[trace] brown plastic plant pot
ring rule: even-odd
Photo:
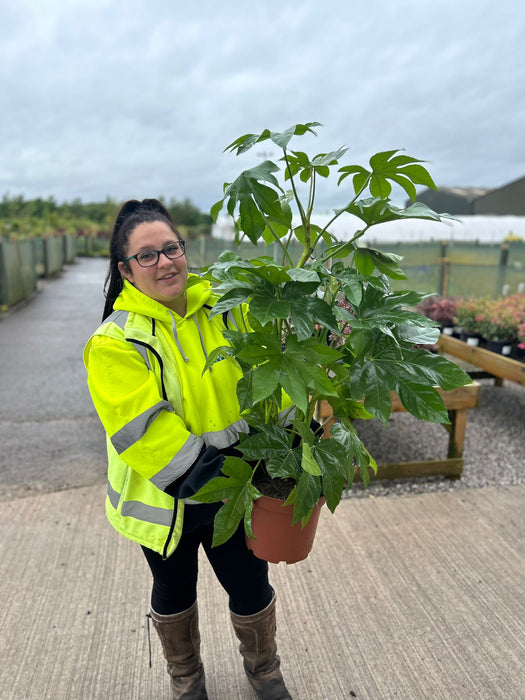
[[[302,529],[300,521],[292,526],[293,510],[293,505],[283,505],[284,501],[266,496],[262,496],[254,502],[252,517],[252,528],[255,540],[246,536],[247,547],[259,558],[272,563],[278,563],[282,561],[291,564],[306,559],[312,548],[322,506],[325,502],[324,496],[318,501],[306,526]]]

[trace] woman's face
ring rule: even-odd
[[[161,253],[157,264],[149,267],[141,267],[135,258],[118,264],[121,275],[129,281],[141,292],[164,305],[182,316],[186,314],[186,298],[184,292],[188,275],[186,255],[171,260]],[[179,240],[177,236],[165,222],[156,221],[139,224],[129,235],[127,247],[126,257],[132,256],[147,250],[162,250],[167,245]]]

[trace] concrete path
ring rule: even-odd
[[[446,700],[523,700],[525,696],[525,521],[524,517],[525,487],[519,486],[393,498],[348,498],[333,515],[324,510],[313,551],[307,560],[291,566],[271,564],[271,578],[278,595],[278,635],[283,671],[294,700],[336,700],[356,697],[362,700],[424,700],[431,697]],[[104,487],[97,485],[2,502],[0,521],[0,600],[0,698],[7,700],[169,700],[170,694],[159,643],[152,629],[152,669],[148,668],[148,640],[146,628],[150,578],[138,547],[118,536],[106,522],[103,510]],[[227,613],[227,602],[206,561],[202,562],[199,586],[203,651],[210,700],[250,700],[254,697],[245,680]]]
[[[82,358],[82,350],[88,338],[100,322],[103,308],[103,285],[108,260],[81,258],[56,278],[39,280],[39,292],[24,305],[0,317],[0,469],[0,500],[42,492],[105,482],[105,440],[103,430],[90,400]]]

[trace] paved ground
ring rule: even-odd
[[[434,493],[402,498],[350,499],[343,502],[335,515],[323,511],[313,552],[307,560],[294,565],[271,565],[271,577],[278,594],[278,638],[284,673],[294,700],[336,700],[356,697],[362,700],[425,700],[430,697],[446,700],[521,700],[525,699],[524,485],[449,493]],[[170,694],[158,641],[152,634],[153,666],[149,669],[145,614],[148,606],[149,576],[137,547],[112,531],[103,514],[104,487],[92,486],[2,502],[0,519],[2,575],[0,582],[0,697],[6,700],[168,700]],[[245,680],[227,614],[227,601],[206,562],[202,562],[199,594],[204,657],[210,700],[250,700],[254,697]]]
[[[104,517],[105,465],[102,435],[87,394],[80,356],[83,343],[100,318],[104,261],[81,260],[58,279],[42,283],[41,292],[30,303],[0,320],[1,400],[0,405],[0,598],[0,700],[168,700],[170,695],[159,644],[152,631],[152,670],[148,666],[148,639],[145,626],[150,580],[139,549],[113,532]],[[284,673],[294,700],[340,700],[355,697],[365,700],[474,700],[525,700],[525,484],[398,497],[351,497],[342,503],[334,516],[324,510],[312,555],[305,561],[291,566],[271,565],[272,582],[278,593],[278,638]],[[252,700],[228,619],[226,597],[203,560],[199,593],[204,656],[210,700]]]
[[[107,264],[106,260],[80,258],[76,264],[70,266],[57,278],[39,281],[39,292],[28,302],[11,312],[0,317],[0,383],[2,395],[0,408],[0,500],[33,493],[101,483],[105,480],[105,446],[103,432],[90,400],[82,360],[82,349],[90,334],[100,322],[103,305],[103,285]]]

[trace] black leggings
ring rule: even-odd
[[[175,552],[167,559],[163,560],[161,555],[145,547],[142,548],[153,575],[153,585],[151,599],[151,605],[154,611],[160,614],[169,615],[184,611],[193,605],[197,596],[198,558],[198,550],[201,543],[220,583],[229,595],[229,606],[231,611],[239,615],[251,615],[263,609],[270,603],[273,596],[273,590],[268,581],[268,563],[258,558],[246,547],[243,523],[229,540],[220,546],[212,548],[213,518],[209,519],[203,524],[192,524],[190,517],[185,525],[181,539]],[[210,509],[205,505],[187,506],[186,511],[197,509]]]

